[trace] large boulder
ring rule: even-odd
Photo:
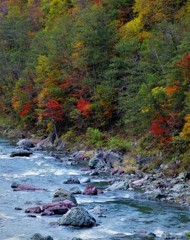
[[[64,215],[59,219],[59,225],[63,225],[77,227],[91,227],[95,225],[96,223],[96,221],[84,208],[80,207],[75,207],[70,210]]]
[[[29,239],[34,240],[52,240],[54,239],[50,236],[43,237],[41,234],[37,233],[36,233]]]
[[[23,148],[24,149],[29,149],[34,147],[34,145],[32,141],[28,139],[24,139],[20,140],[17,144],[18,146]]]
[[[77,202],[73,194],[70,192],[64,189],[57,189],[54,194],[53,197],[52,202],[57,202],[61,201],[68,200],[72,202],[77,205]]]
[[[17,157],[15,156],[24,157],[28,157],[33,153],[30,151],[22,149],[20,149],[13,151],[10,155],[10,157]]]

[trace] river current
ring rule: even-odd
[[[63,184],[64,181],[70,177],[76,177],[79,179],[89,176],[78,166],[70,166],[56,160],[47,151],[39,151],[35,152],[29,157],[17,157],[11,158],[10,154],[16,147],[6,139],[1,138],[0,141],[0,240],[27,240],[35,233],[39,233],[45,236],[50,235],[56,240],[70,240],[74,237],[79,237],[83,239],[106,239],[115,234],[123,233],[129,235],[141,232],[152,232],[161,237],[162,233],[183,234],[190,230],[190,210],[181,207],[159,202],[150,201],[143,199],[139,193],[135,193],[131,191],[111,191],[95,196],[75,195],[78,203],[89,211],[97,220],[98,226],[88,229],[80,229],[55,225],[60,216],[41,216],[35,213],[36,217],[31,217],[23,211],[27,208],[50,202],[54,191],[59,188],[63,188],[68,190],[72,187],[77,186],[82,190],[85,188],[85,184],[76,185],[70,184]],[[23,184],[31,185],[48,189],[48,191],[21,191],[17,192],[12,190],[11,185],[14,181]],[[94,184],[100,188],[107,187],[103,179],[99,177],[94,179]],[[100,210],[104,213],[100,215],[96,212]],[[21,208],[22,210],[15,210],[15,208]]]

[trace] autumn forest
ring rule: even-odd
[[[27,128],[33,127],[49,133],[55,126],[59,135],[77,142],[81,136],[91,138],[91,143],[98,147],[106,144],[110,146],[140,139],[141,146],[148,150],[153,149],[163,149],[170,152],[170,157],[175,159],[180,157],[185,164],[189,163],[190,153],[189,149],[190,137],[190,0],[177,0],[1,0],[0,5],[0,110],[3,116],[8,116],[14,121]]]

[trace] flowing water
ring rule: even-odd
[[[11,158],[10,154],[15,148],[7,139],[0,139],[0,240],[27,240],[35,233],[40,233],[45,236],[50,235],[56,240],[69,240],[75,237],[80,237],[83,239],[106,239],[117,233],[132,234],[140,232],[153,232],[159,237],[163,232],[181,234],[190,230],[190,214],[189,210],[175,206],[169,205],[165,203],[149,201],[145,200],[135,193],[130,191],[118,191],[106,192],[97,196],[75,195],[78,203],[89,211],[98,220],[98,226],[88,229],[80,229],[55,225],[60,216],[41,216],[36,213],[36,217],[30,217],[24,211],[26,208],[49,202],[51,202],[53,192],[58,188],[62,188],[69,189],[74,186],[79,186],[82,191],[86,184],[75,185],[63,184],[63,181],[69,177],[74,176],[80,179],[86,177],[86,173],[81,171],[79,166],[69,166],[63,163],[57,161],[45,151],[34,152],[30,157],[17,157]],[[36,186],[49,189],[46,191],[22,191],[16,192],[11,189],[11,184],[14,182]],[[94,180],[94,184],[100,187],[105,187],[106,183],[100,178]],[[96,213],[100,208],[103,212],[101,217]],[[15,207],[23,209],[19,211],[14,209]]]

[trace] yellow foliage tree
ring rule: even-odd
[[[182,137],[189,141],[190,139],[190,114],[187,114],[185,117],[185,123],[183,129],[181,133],[181,137]]]

